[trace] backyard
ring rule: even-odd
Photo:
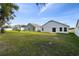
[[[6,33],[0,34],[0,55],[9,56],[60,56],[58,55],[62,56],[66,56],[69,55],[67,56],[72,55],[70,56],[77,55],[75,56],[79,55],[79,38],[77,36],[76,37],[74,33],[65,34],[61,34],[57,33],[59,34],[54,33],[40,32],[36,32],[22,31],[21,32],[15,31],[6,31]]]

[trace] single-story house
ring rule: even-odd
[[[38,24],[28,23],[24,30],[33,31],[41,31],[41,26],[37,25]]]
[[[12,30],[12,28],[4,28],[4,30]]]
[[[2,28],[3,26],[4,30],[12,30],[12,26],[8,25],[3,25]]]
[[[78,19],[75,30],[75,34],[79,37],[79,21]]]
[[[15,25],[14,27],[13,25],[13,30],[21,30],[21,26],[19,25]]]
[[[8,31],[13,29],[11,28],[4,28],[4,30],[8,30]],[[1,31],[1,27],[0,29]]]
[[[53,20],[51,20],[49,21],[43,25],[42,26],[42,32],[49,32],[62,33],[68,33],[69,25],[64,24]]]
[[[73,27],[71,28],[69,28],[69,32],[74,33],[75,32],[75,28]]]
[[[26,30],[24,29],[28,26],[26,25],[21,25],[21,30]]]
[[[26,26],[27,25],[15,25],[14,27],[13,25],[13,30],[24,30]]]

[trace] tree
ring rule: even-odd
[[[0,27],[1,27],[6,23],[8,23],[12,18],[13,20],[15,16],[16,17],[15,13],[13,13],[19,9],[19,8],[16,4],[12,3],[0,3]],[[40,6],[40,5],[45,6],[47,4],[45,3],[36,3],[36,6]],[[38,8],[39,8],[40,7],[38,7]],[[3,28],[2,27],[2,29],[3,29]]]
[[[16,17],[14,12],[17,11],[18,11],[19,8],[16,4],[12,3],[0,3],[0,27],[3,27],[1,26],[8,22],[12,19],[14,19],[14,17]]]
[[[48,3],[36,3],[37,6],[41,5],[44,6]]]

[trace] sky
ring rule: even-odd
[[[42,5],[37,6],[35,3],[17,3],[18,7],[19,5],[19,10],[15,12],[16,18],[15,16],[14,20],[11,21],[11,25],[15,25],[19,24],[23,25],[26,24],[27,25],[29,23],[34,23],[40,25],[42,25],[51,20],[57,21],[68,25],[71,27],[75,27],[76,24],[78,19],[79,19],[79,3],[49,3],[44,6]]]

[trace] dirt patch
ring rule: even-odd
[[[8,43],[3,41],[0,41],[0,55],[2,52],[6,52],[5,51],[10,49],[14,49],[14,46],[12,46]]]

